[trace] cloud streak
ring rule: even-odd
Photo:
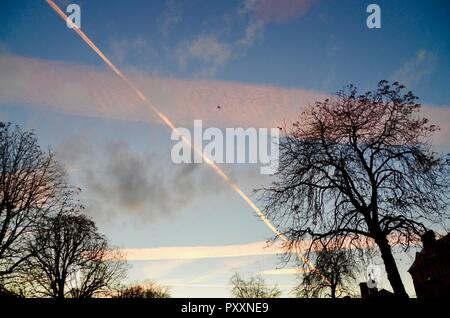
[[[131,261],[144,260],[148,261],[151,260],[189,260],[215,258],[225,258],[250,256],[273,255],[277,254],[281,252],[281,246],[273,244],[268,246],[266,241],[261,241],[252,243],[229,245],[205,246],[170,247],[142,248],[131,248],[122,250],[127,256],[127,260]]]
[[[160,122],[160,120],[120,79],[110,72],[82,65],[27,58],[9,55],[0,55],[0,73],[9,75],[0,78],[0,104],[25,105],[77,115],[146,122]],[[250,126],[255,127],[275,127],[285,119],[295,118],[301,112],[301,107],[326,96],[316,92],[297,89],[284,89],[272,86],[244,84],[234,82],[182,80],[178,79],[140,75],[135,75],[130,77],[158,107],[171,117],[177,125],[188,126],[192,125],[193,119],[202,119],[205,125],[220,127]],[[222,105],[221,110],[217,110],[217,105]]]
[[[122,250],[129,261],[144,260],[189,260],[215,258],[225,258],[251,256],[273,255],[287,252],[282,242],[278,241],[269,244],[265,241],[258,241],[244,244],[205,246],[191,246],[185,247],[181,246],[169,247],[145,248],[130,248]],[[311,242],[309,239],[296,243],[296,250],[303,254],[310,246]],[[373,241],[368,241],[361,237],[359,245],[360,248],[366,248],[373,245]],[[350,237],[345,243],[339,247],[342,248],[355,249],[354,241],[352,244]],[[315,251],[320,246],[313,246],[311,251]],[[391,238],[393,244],[396,244],[395,238]],[[296,253],[294,250],[292,253]]]
[[[0,54],[0,73],[9,75],[0,77],[0,105],[24,105],[77,115],[154,123],[160,123],[160,119],[117,77],[109,71],[83,65],[50,61],[5,54]],[[295,121],[305,106],[326,98],[327,94],[300,89],[285,89],[274,86],[245,84],[234,82],[195,80],[185,80],[134,74],[133,80],[156,105],[174,121],[177,126],[190,127],[195,119],[202,119],[205,127],[275,127],[285,122]],[[437,133],[435,141],[438,145],[447,147],[450,143],[450,108],[425,105],[422,110],[422,114],[441,127],[441,131]],[[216,109],[219,104],[221,109]]]
[[[300,267],[291,267],[287,268],[271,269],[262,271],[258,274],[265,275],[271,275],[275,276],[280,275],[297,275],[303,273],[307,272],[306,271],[304,268]]]

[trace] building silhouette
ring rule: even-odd
[[[378,290],[376,287],[371,287],[373,288],[368,287],[367,281],[359,283],[361,298],[365,299],[384,298],[391,298],[395,296],[393,293],[385,289]]]
[[[450,233],[436,241],[435,232],[429,230],[422,237],[423,248],[422,251],[416,253],[415,259],[408,271],[412,277],[417,297],[422,298],[450,297]]]

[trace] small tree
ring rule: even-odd
[[[297,297],[329,297],[334,298],[352,294],[351,288],[351,284],[355,282],[358,269],[356,260],[351,250],[344,249],[337,246],[333,248],[322,243],[321,246],[318,246],[319,250],[315,253],[314,264],[314,268],[308,270],[303,276],[300,284],[294,291]]]
[[[429,124],[427,119],[418,117],[420,105],[412,92],[404,92],[404,86],[397,83],[389,85],[387,81],[381,81],[376,90],[359,95],[356,88],[351,85],[340,91],[333,97],[317,103],[303,114],[301,122],[294,123],[292,129],[280,142],[280,159],[276,182],[264,191],[265,211],[288,239],[285,246],[289,249],[296,249],[302,242],[309,241],[312,247],[317,240],[354,239],[355,247],[362,237],[377,245],[384,263],[388,279],[396,295],[407,297],[391,248],[392,244],[398,242],[406,249],[430,226],[441,225],[448,216],[449,158],[433,151],[430,138],[438,128]]]
[[[251,277],[247,280],[239,275],[239,273],[235,273],[231,278],[230,282],[232,286],[232,293],[233,297],[238,298],[276,298],[280,296],[282,292],[277,286],[272,286],[274,287],[267,286],[263,278],[259,275]]]
[[[93,221],[84,215],[73,212],[65,211],[53,217],[45,217],[28,248],[34,253],[27,263],[27,275],[36,295],[47,296],[57,298],[71,297],[88,298],[104,293],[116,287],[125,274],[125,261],[121,254],[110,248],[106,240],[98,231]]]
[[[129,286],[125,286],[119,289],[113,296],[115,298],[170,298],[170,292],[168,287],[166,286],[159,285],[151,281],[140,284]]]

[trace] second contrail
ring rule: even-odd
[[[195,147],[185,136],[180,133],[170,119],[165,114],[158,110],[148,98],[144,95],[140,89],[135,86],[133,82],[126,77],[103,53],[81,29],[77,27],[55,3],[51,0],[45,0],[50,6],[62,19],[68,23],[71,27],[96,54],[107,64],[109,68],[127,84],[143,102],[147,104],[153,112],[155,112],[160,119],[188,145],[222,178],[254,211],[270,230],[285,242],[289,241],[285,235],[276,229],[276,227],[268,220],[264,214],[248,196],[239,188],[237,184],[233,182],[223,170],[200,150]],[[309,268],[314,268],[314,267],[309,260],[299,253],[297,253],[304,263],[308,264]]]

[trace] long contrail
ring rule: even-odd
[[[81,29],[77,27],[55,3],[51,0],[45,0],[62,19],[68,23],[71,27],[85,42],[109,67],[114,73],[127,83],[130,88],[136,93],[141,100],[149,106],[152,111],[156,113],[159,118],[174,132],[178,135],[181,140],[192,148],[196,154],[202,157],[203,161],[207,163],[221,178],[225,180],[228,185],[254,210],[257,215],[274,234],[285,242],[289,241],[287,237],[276,228],[266,217],[263,213],[249,197],[241,190],[237,184],[233,182],[223,170],[211,159],[193,145],[185,136],[180,133],[170,119],[165,114],[158,110],[148,98],[143,94],[141,90],[134,85],[103,53]],[[314,268],[314,267],[309,260],[299,253],[297,253],[299,256],[309,267]]]

